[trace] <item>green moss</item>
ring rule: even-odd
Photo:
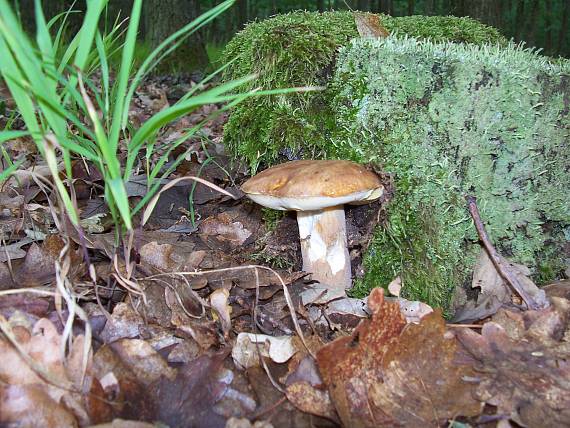
[[[475,195],[490,238],[503,254],[532,268],[537,282],[559,278],[564,266],[563,247],[568,240],[564,233],[570,225],[570,178],[566,170],[570,160],[569,136],[570,66],[566,63],[553,64],[535,53],[514,47],[482,47],[418,42],[412,39],[389,38],[383,41],[356,41],[341,53],[333,86],[337,91],[335,102],[339,132],[330,148],[338,156],[352,155],[363,161],[372,157],[382,161],[384,169],[395,174],[397,195],[389,208],[387,223],[378,230],[364,260],[366,276],[358,285],[358,292],[364,293],[374,286],[385,286],[397,275],[402,276],[405,294],[409,297],[447,308],[453,288],[469,280],[474,259],[480,249],[474,229],[465,209],[464,193]]]
[[[358,36],[353,14],[349,11],[320,13],[312,12],[297,12],[250,24],[229,43],[223,55],[224,61],[233,61],[224,74],[224,79],[232,79],[255,73],[258,77],[247,89],[258,87],[266,89],[312,86],[326,86],[333,69],[333,64],[338,48],[347,45],[351,39]],[[289,158],[326,156],[329,150],[330,135],[336,132],[335,112],[330,109],[331,90],[313,92],[258,98],[247,100],[234,109],[224,130],[224,141],[236,157],[245,158],[254,172],[261,162],[272,163],[281,155]],[[382,22],[388,30],[422,38],[478,43],[488,42],[506,43],[505,39],[494,29],[467,18],[443,17],[398,17],[382,16]]]
[[[356,283],[353,293],[362,295],[375,286],[386,286],[397,274],[403,278],[405,296],[448,309],[453,288],[470,281],[472,266],[481,248],[465,207],[464,194],[469,193],[478,197],[480,211],[493,241],[504,255],[531,267],[538,281],[558,278],[564,267],[562,246],[570,239],[569,155],[570,68],[568,60],[551,63],[537,54],[508,45],[496,30],[465,18],[439,17],[383,17],[384,26],[397,34],[384,40],[349,40],[357,36],[353,17],[348,11],[321,14],[297,12],[250,25],[229,44],[223,58],[234,61],[224,76],[229,79],[257,72],[258,77],[251,87],[276,88],[323,85],[324,91],[251,99],[235,108],[225,129],[224,140],[235,156],[248,161],[254,172],[260,163],[271,164],[281,157],[341,158],[376,164],[395,175],[396,193],[388,208],[386,223],[376,231],[368,253],[364,255],[365,278]],[[481,46],[434,42],[469,42]]]

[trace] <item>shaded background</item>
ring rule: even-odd
[[[183,54],[189,59],[186,71],[205,68],[211,61],[217,58],[224,44],[249,21],[266,18],[277,13],[283,13],[299,9],[317,11],[348,9],[385,13],[396,16],[413,15],[442,15],[469,16],[500,29],[504,35],[518,42],[523,41],[529,46],[541,48],[546,55],[570,57],[570,38],[568,32],[570,0],[304,0],[237,0],[236,5],[199,34],[192,38],[183,49]],[[168,35],[204,11],[221,2],[221,0],[144,0],[143,11],[144,15],[139,38],[150,48],[156,45]],[[19,9],[24,26],[33,31],[33,0],[12,0],[13,4]],[[109,23],[120,13],[124,16],[129,14],[132,0],[110,0],[107,14]],[[73,2],[69,0],[43,0],[42,4],[46,15],[50,17],[69,8]],[[69,33],[79,26],[81,14],[74,14],[71,19]],[[78,0],[75,5],[76,10],[85,10],[85,0]]]

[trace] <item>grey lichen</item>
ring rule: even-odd
[[[499,47],[441,44],[405,38],[391,37],[383,41],[358,40],[341,52],[334,85],[337,89],[336,108],[340,132],[333,145],[337,156],[356,155],[363,161],[373,158],[382,161],[385,169],[395,174],[397,192],[385,226],[378,231],[365,261],[367,275],[357,288],[364,291],[375,285],[385,286],[395,275],[402,275],[407,295],[444,307],[448,306],[451,290],[469,278],[473,259],[478,250],[475,233],[464,207],[463,195],[467,192],[478,197],[481,212],[491,238],[504,254],[535,269],[537,279],[546,280],[560,275],[563,257],[564,235],[570,224],[569,133],[570,67],[568,63],[552,64],[545,58],[516,46]]]

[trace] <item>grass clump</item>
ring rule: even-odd
[[[55,187],[55,192],[72,224],[79,229],[79,216],[76,202],[70,189],[72,181],[72,158],[82,158],[99,170],[104,178],[104,198],[119,232],[133,230],[133,215],[150,205],[160,186],[161,178],[167,177],[183,158],[183,154],[173,162],[166,164],[173,150],[199,129],[199,125],[188,129],[156,162],[152,161],[157,133],[166,125],[204,104],[223,102],[236,102],[248,95],[233,93],[247,78],[232,82],[201,92],[199,85],[174,104],[154,115],[137,129],[129,121],[129,107],[135,91],[145,77],[166,56],[180,46],[187,37],[230,7],[234,1],[226,0],[169,36],[135,68],[136,40],[143,4],[142,0],[134,0],[127,27],[123,28],[119,22],[109,33],[102,33],[98,26],[107,0],[90,0],[80,30],[68,44],[62,41],[68,14],[61,14],[46,23],[39,0],[35,1],[36,23],[37,32],[35,40],[29,39],[7,0],[0,0],[0,75],[7,84],[26,129],[18,132],[17,136],[30,135],[50,170]],[[136,206],[130,206],[125,185],[135,170],[142,168],[148,176],[148,192]],[[0,131],[0,143],[16,136],[11,130]],[[61,179],[58,165],[60,156],[65,166],[65,179]]]
[[[261,161],[267,164],[275,162],[280,155],[287,159],[324,157],[327,153],[331,134],[336,132],[335,113],[330,104],[331,93],[326,87],[333,70],[337,50],[358,35],[353,13],[346,11],[320,13],[314,12],[296,12],[279,16],[249,25],[229,42],[221,58],[231,63],[224,73],[225,80],[256,73],[257,79],[250,82],[248,90],[258,87],[266,89],[311,86],[325,87],[322,91],[273,96],[244,102],[234,109],[225,128],[224,141],[236,157],[245,158],[254,172]],[[389,30],[421,38],[472,43],[507,43],[497,30],[468,18],[411,16],[407,17],[382,16],[382,23]]]
[[[388,210],[387,222],[377,232],[364,260],[366,275],[356,291],[363,293],[375,286],[385,286],[397,275],[402,276],[405,296],[447,308],[453,288],[470,280],[473,263],[480,249],[475,231],[465,208],[464,193],[475,195],[489,235],[502,254],[531,268],[535,279],[542,282],[561,277],[564,264],[564,250],[570,235],[570,178],[567,173],[570,156],[568,142],[570,85],[570,63],[554,64],[534,52],[514,46],[478,47],[391,37],[381,41],[357,40],[341,52],[333,85],[338,90],[335,102],[339,127],[331,150],[332,156],[381,161],[384,170],[395,175],[396,195]]]

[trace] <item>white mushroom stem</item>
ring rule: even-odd
[[[297,211],[297,218],[299,229],[303,262],[303,271],[312,273],[312,279],[320,282],[338,290],[343,291],[351,286],[351,267],[347,245],[344,206],[337,206],[313,211]]]

